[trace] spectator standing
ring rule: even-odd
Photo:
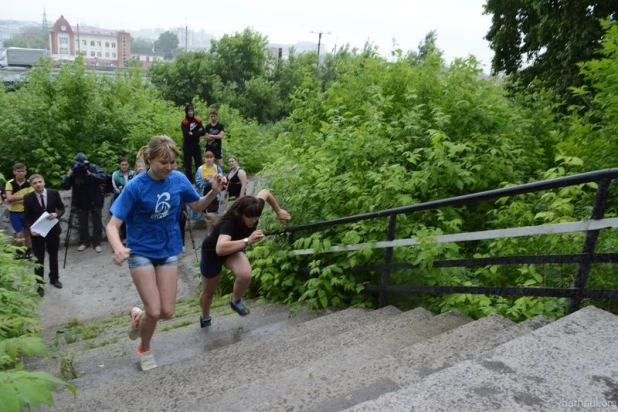
[[[29,231],[24,230],[24,206],[23,199],[25,195],[33,191],[32,187],[26,178],[27,172],[27,166],[23,163],[16,163],[13,168],[14,179],[9,180],[6,184],[6,190],[7,202],[9,205],[10,221],[14,234],[14,241],[16,246],[26,246],[26,252],[18,252],[17,258],[28,259],[32,258],[31,249],[31,240]]]
[[[113,172],[112,177],[112,184],[114,195],[112,202],[113,203],[120,194],[126,185],[135,175],[135,171],[129,169],[129,163],[127,157],[121,157],[119,161],[119,169]],[[122,241],[124,242],[126,238],[126,226],[123,224],[120,229],[120,236]],[[110,207],[110,214],[111,212],[111,205]]]
[[[190,104],[185,107],[185,117],[181,123],[181,128],[183,136],[183,155],[185,175],[189,179],[191,183],[194,183],[192,169],[192,161],[194,161],[196,169],[198,168],[201,161],[200,137],[205,135],[206,132],[203,126],[201,119],[195,115],[195,111],[193,105]]]
[[[229,200],[235,199],[239,199],[245,196],[246,192],[247,186],[248,181],[246,173],[239,165],[238,160],[235,156],[229,156],[228,162],[230,169],[228,176],[228,184],[227,195]]]
[[[43,177],[38,174],[33,174],[29,180],[31,186],[35,190],[24,197],[24,217],[25,227],[29,229],[39,218],[45,212],[49,213],[47,219],[51,220],[60,218],[65,213],[65,207],[58,191],[45,188],[45,182]],[[49,256],[49,279],[50,283],[57,288],[62,288],[63,286],[59,279],[58,253],[60,244],[61,227],[57,223],[49,232],[46,236],[41,236],[38,232],[31,230],[33,252],[39,266],[35,268],[35,273],[38,277],[39,285],[44,284],[44,272],[45,252],[46,248]],[[44,288],[40,285],[38,289],[38,293],[42,298],[44,295]]]
[[[222,154],[222,139],[224,138],[225,132],[224,125],[218,122],[218,114],[217,110],[213,109],[210,112],[210,123],[206,126],[205,135],[206,146],[205,151],[209,151],[213,153],[216,160],[219,166],[223,167]]]
[[[196,186],[199,192],[204,195],[210,191],[212,186],[211,181],[218,175],[222,176],[223,172],[220,166],[214,164],[214,154],[208,150],[204,155],[204,164],[198,168],[195,177]],[[219,206],[221,195],[219,194],[215,200],[209,204],[204,213],[206,213],[207,233],[208,235],[210,233],[211,229],[215,222],[216,216],[219,210]]]
[[[90,163],[88,157],[83,153],[79,152],[75,157],[73,166],[68,171],[66,176],[61,184],[61,188],[66,190],[72,188],[72,206],[78,210],[79,242],[78,251],[82,251],[91,245],[97,253],[101,253],[102,225],[102,210],[104,202],[104,195],[100,185],[105,184],[106,177],[104,172],[99,166]],[[92,236],[90,236],[89,225],[89,215],[91,218],[93,227]]]

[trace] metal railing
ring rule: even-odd
[[[386,234],[385,250],[384,263],[354,267],[348,270],[360,272],[369,271],[382,271],[381,285],[366,286],[366,291],[379,293],[379,307],[386,306],[386,292],[487,294],[505,296],[523,296],[566,297],[570,299],[567,309],[567,314],[578,310],[584,298],[618,299],[618,290],[591,290],[586,287],[592,263],[618,263],[618,253],[595,254],[599,231],[604,228],[618,227],[618,219],[604,219],[607,224],[587,225],[583,221],[580,230],[586,232],[581,254],[493,257],[436,261],[432,263],[434,268],[456,267],[476,267],[490,265],[536,264],[553,263],[569,263],[578,265],[577,275],[571,288],[506,287],[389,285],[392,270],[415,269],[415,265],[408,263],[392,263],[396,229],[396,217],[401,214],[432,210],[448,207],[470,205],[482,201],[594,182],[598,184],[595,200],[590,218],[592,222],[603,219],[608,197],[609,187],[612,180],[618,177],[618,168],[613,168],[487,191],[374,212],[345,217],[303,225],[287,227],[283,230],[266,232],[270,235],[289,234],[289,240],[292,244],[294,233],[319,229],[366,220],[387,217],[389,218]],[[348,250],[344,247],[335,247],[328,251],[334,252]],[[308,251],[294,251],[298,254],[308,254]]]

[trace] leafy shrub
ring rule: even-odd
[[[2,411],[17,412],[25,408],[34,407],[38,408],[41,404],[54,405],[52,394],[60,384],[75,393],[75,387],[45,372],[31,372],[24,369],[22,357],[46,354],[46,348],[39,334],[40,322],[37,310],[40,298],[36,292],[36,279],[31,268],[25,260],[17,261],[13,258],[15,250],[10,244],[9,238],[0,230],[0,403]]]

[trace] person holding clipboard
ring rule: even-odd
[[[60,244],[61,229],[57,221],[65,212],[65,207],[58,191],[51,189],[46,189],[43,177],[39,174],[34,174],[29,178],[29,182],[34,191],[24,196],[24,222],[26,229],[30,231],[32,238],[32,248],[38,265],[35,269],[35,273],[38,277],[39,284],[38,293],[42,298],[44,295],[44,289],[41,284],[44,284],[44,271],[45,249],[49,255],[49,265],[50,269],[49,276],[50,283],[57,288],[62,288],[63,286],[59,279],[58,253]],[[47,234],[37,232],[35,224],[44,213],[47,214],[46,219],[51,221],[56,220],[56,224],[51,228]]]

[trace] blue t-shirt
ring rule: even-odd
[[[125,222],[127,229],[127,247],[131,249],[131,254],[157,259],[163,259],[177,255],[182,252],[182,243],[178,220],[181,203],[193,203],[201,198],[184,174],[174,170],[166,179],[158,181],[151,178],[146,171],[141,173],[128,182],[118,198],[111,207],[111,213],[117,218]]]

